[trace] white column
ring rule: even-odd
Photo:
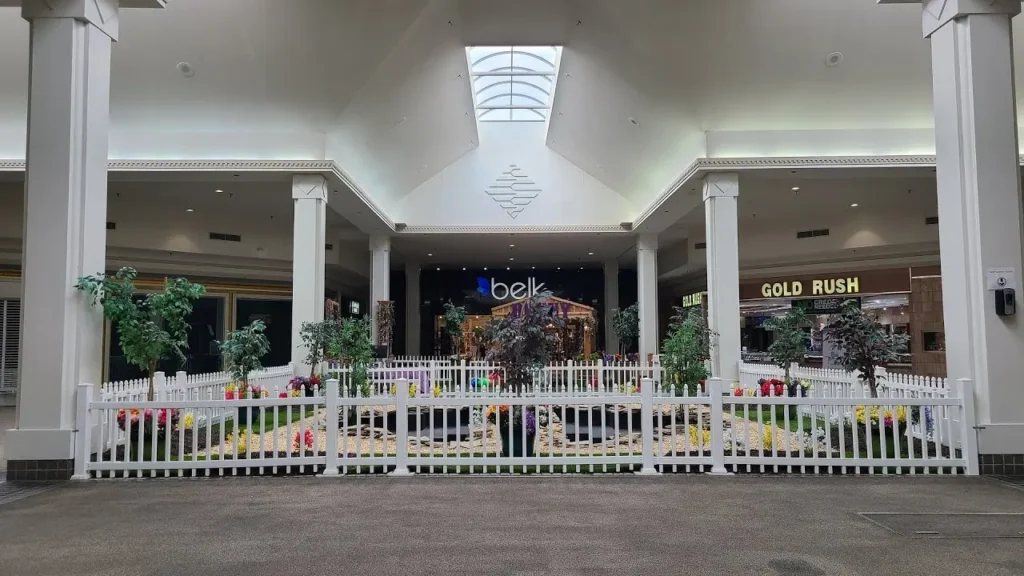
[[[976,382],[980,453],[994,454],[1024,454],[1024,353],[1024,319],[1020,316],[1000,317],[995,314],[994,293],[986,289],[987,268],[1014,268],[1017,275],[1017,307],[1021,304],[1022,214],[1011,20],[1021,9],[1021,1],[991,0],[979,1],[923,2],[924,35],[931,38],[937,159],[937,185],[948,379],[971,378]]]
[[[739,380],[738,373],[740,358],[740,334],[737,201],[738,197],[738,173],[712,173],[705,178],[703,192],[706,222],[708,305],[708,326],[716,335],[711,350],[712,375],[730,384]]]
[[[117,35],[117,1],[66,1],[50,7],[38,0],[25,2],[22,14],[30,23],[29,113],[27,130],[25,223],[22,274],[22,334],[20,346],[20,387],[17,401],[16,428],[6,434],[5,454],[13,471],[12,462],[26,460],[69,460],[73,458],[76,388],[79,383],[101,384],[103,318],[99,308],[91,307],[87,298],[72,287],[80,276],[105,272],[106,202],[111,43]]]
[[[371,324],[372,337],[375,343],[377,338],[377,319],[378,303],[382,301],[390,301],[390,236],[370,236],[369,247],[371,254],[371,271],[370,294]]]
[[[420,267],[418,263],[407,263],[405,268],[406,284],[406,331],[406,355],[420,356],[420,332],[421,328],[420,309]]]
[[[328,193],[326,177],[318,174],[293,175],[292,190],[294,209],[293,251],[292,328],[292,362],[298,374],[308,374],[312,367],[304,362],[308,351],[302,344],[300,333],[302,324],[308,322],[321,322],[324,318],[325,294],[325,270],[326,216]]]
[[[656,235],[642,235],[638,237],[637,250],[638,303],[640,324],[639,345],[640,361],[646,362],[649,354],[658,354],[658,286],[657,257],[658,241]]]
[[[604,263],[604,307],[603,314],[604,318],[605,348],[606,353],[614,354],[618,352],[619,345],[618,338],[613,329],[612,315],[615,310],[619,308],[619,293],[618,280],[619,266],[617,260],[611,260]]]

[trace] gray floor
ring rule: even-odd
[[[6,576],[87,575],[229,575],[554,574],[859,575],[1024,575],[1024,538],[974,538],[942,539],[902,536],[858,515],[865,512],[1024,513],[1024,491],[988,479],[745,477],[712,478],[699,476],[646,478],[625,476],[553,478],[316,478],[112,481],[68,485],[0,507],[0,572]],[[977,537],[1024,529],[1021,516],[971,516],[970,532]],[[955,531],[957,519],[926,517],[928,528]],[[913,517],[894,517],[896,528],[910,534],[916,525]]]

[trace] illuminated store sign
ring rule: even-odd
[[[509,285],[501,282],[497,282],[494,278],[489,279],[482,277],[477,277],[477,285],[478,283],[477,291],[484,296],[489,296],[495,300],[502,301],[507,299],[518,300],[529,298],[544,291],[545,283],[537,283],[534,277],[529,277],[526,283],[516,282]]]
[[[852,294],[859,293],[859,277],[827,279],[815,279],[810,281],[811,287],[810,296],[818,296]],[[798,281],[770,283],[762,284],[761,293],[765,298],[778,297],[793,297],[805,295],[804,282]]]
[[[690,307],[699,306],[703,304],[704,298],[705,293],[701,292],[687,295],[682,298],[682,302],[681,307],[686,308]]]

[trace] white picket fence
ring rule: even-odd
[[[76,437],[76,478],[288,473],[348,474],[353,473],[510,473],[635,472],[648,475],[669,472],[771,472],[885,474],[978,474],[977,443],[974,428],[974,393],[971,381],[959,381],[946,395],[925,397],[778,397],[734,396],[720,379],[709,379],[705,394],[689,396],[665,389],[656,379],[643,378],[636,387],[535,386],[519,395],[489,390],[468,390],[464,394],[420,392],[418,383],[403,379],[384,382],[366,397],[333,379],[312,397],[281,397],[273,390],[269,398],[246,400],[161,398],[151,401],[130,399],[94,400],[91,383],[79,386],[77,416],[80,430]],[[117,411],[133,409],[173,415],[173,425],[158,429],[117,425]],[[949,446],[910,434],[911,414],[933,414],[934,437],[956,438]],[[488,411],[504,405],[533,415],[531,426],[488,420]],[[858,407],[879,421],[873,425],[831,421],[811,415],[830,413],[855,414]],[[128,441],[113,447],[92,440],[114,436],[120,431]],[[249,429],[228,414],[245,412]],[[270,426],[251,424],[256,421],[276,423]],[[207,425],[195,425],[202,414]]]

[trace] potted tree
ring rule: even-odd
[[[337,338],[340,327],[340,321],[332,318],[317,322],[303,322],[300,328],[300,337],[307,352],[304,362],[310,365],[310,377],[295,377],[290,382],[291,389],[306,393],[305,396],[312,396],[314,392],[322,383],[322,379],[317,370],[330,355],[331,344]]]
[[[663,345],[661,357],[665,378],[678,395],[685,388],[690,396],[695,396],[707,377],[706,361],[710,359],[710,347],[714,334],[706,324],[702,310],[698,308],[684,309],[676,305],[669,328],[669,334]]]
[[[458,358],[463,353],[463,342],[465,335],[466,309],[462,306],[455,306],[450,300],[444,304],[445,313],[444,316],[444,329],[448,337],[450,344],[452,357]]]
[[[793,307],[785,315],[771,318],[764,323],[764,329],[773,332],[774,340],[767,350],[774,364],[784,369],[784,383],[790,390],[790,395],[794,397],[790,371],[792,364],[799,364],[806,358],[809,344],[809,334],[803,330],[809,326],[810,322],[802,308]]]
[[[612,328],[618,338],[619,354],[624,356],[627,351],[631,349],[633,342],[639,337],[639,318],[638,303],[634,303],[626,308],[614,310],[612,314]]]
[[[248,379],[249,374],[262,368],[261,358],[270,351],[269,339],[264,335],[265,325],[261,320],[257,320],[242,329],[231,332],[228,338],[220,344],[220,350],[227,363],[228,370],[237,384],[233,396],[238,399],[257,398],[265,396],[265,391],[258,387],[250,386]],[[238,424],[244,424],[257,420],[258,408],[251,408],[240,407],[238,411]]]
[[[122,350],[127,361],[148,373],[149,381],[147,399],[151,401],[155,398],[154,378],[158,363],[162,360],[175,357],[184,363],[188,344],[187,339],[189,327],[188,321],[193,309],[193,303],[206,292],[202,285],[190,283],[186,278],[166,279],[165,286],[162,292],[150,293],[140,298],[135,297],[136,287],[134,281],[138,275],[136,269],[125,267],[117,271],[113,276],[102,274],[80,277],[74,287],[90,296],[94,305],[102,306],[105,317],[117,327]]]
[[[491,331],[492,345],[487,354],[488,361],[503,366],[506,376],[500,380],[500,386],[518,395],[533,383],[534,375],[543,368],[558,344],[558,335],[564,320],[551,313],[551,308],[544,303],[552,296],[549,291],[531,297],[524,302],[521,314],[507,316],[492,322]],[[503,453],[509,456],[532,455],[537,432],[535,415],[532,410],[519,406],[496,406],[488,411],[489,419],[496,424],[498,434],[502,439]]]

